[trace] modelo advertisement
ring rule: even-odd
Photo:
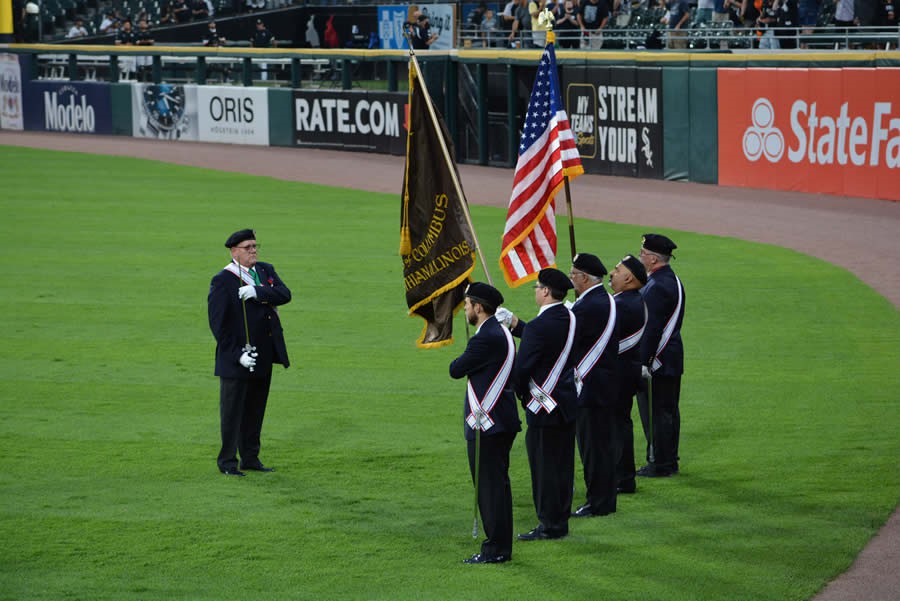
[[[23,101],[25,129],[31,130],[86,134],[112,134],[111,103],[110,85],[103,83],[90,83],[55,81],[51,82],[31,80],[24,87]]]
[[[578,149],[586,172],[598,174],[663,179],[663,101],[661,68],[602,68],[565,69],[563,76],[564,101]],[[566,84],[567,77],[572,83]]]
[[[22,84],[21,71],[17,55],[9,54],[0,54],[0,129],[15,130],[24,130],[24,124],[22,108]]]
[[[406,139],[405,118],[405,108],[407,101],[407,93],[364,92],[320,92],[295,90],[293,94],[293,117],[294,141],[296,146],[342,149],[400,155],[405,154]]]
[[[199,86],[197,90],[198,118],[198,137],[199,141],[253,145],[269,145],[269,124],[266,88]]]
[[[719,185],[726,185],[900,200],[900,68],[772,69],[718,69],[718,143]]]
[[[199,137],[198,128],[198,94],[196,85],[180,85],[161,83],[159,84],[133,84],[132,89],[132,136],[137,137],[144,137],[160,139],[198,141]]]

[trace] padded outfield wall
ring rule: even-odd
[[[900,52],[731,54],[643,53],[559,51],[560,83],[586,171],[590,173],[900,200]],[[0,127],[233,143],[332,148],[402,155],[405,150],[406,93],[332,88],[327,89],[88,82],[34,79],[29,46],[11,47],[1,60]],[[421,62],[435,102],[453,132],[459,161],[511,166],[540,51],[459,51],[422,55]],[[403,52],[342,51],[338,56],[372,62],[390,60],[397,80],[406,77]],[[311,51],[278,50],[277,57],[306,57]],[[186,54],[194,49],[156,47],[153,52]],[[65,47],[39,47],[40,52],[65,51]],[[242,49],[228,49],[229,55],[242,56]]]

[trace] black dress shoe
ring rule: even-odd
[[[480,553],[476,553],[470,557],[463,560],[463,564],[481,564],[504,563],[510,560],[510,557],[505,555],[488,556]]]
[[[612,512],[607,511],[595,510],[591,505],[585,504],[578,508],[572,515],[574,517],[588,517],[605,516]]]
[[[245,475],[244,473],[235,468],[227,468],[219,470],[225,475],[231,476],[244,477]]]
[[[276,470],[273,468],[264,466],[261,464],[257,466],[241,466],[241,469],[245,470],[249,470],[261,472],[273,472]]]
[[[523,541],[543,540],[558,539],[567,536],[568,532],[562,533],[550,532],[544,529],[542,525],[540,525],[527,533],[517,535],[517,539]]]
[[[637,470],[637,476],[654,478],[655,477],[668,477],[677,472],[673,470],[664,468],[659,468],[652,464],[649,464]]]

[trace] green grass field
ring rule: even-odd
[[[674,479],[639,481],[639,494],[622,498],[615,516],[573,522],[567,540],[514,544],[514,562],[500,566],[463,566],[461,560],[478,549],[472,538],[472,495],[462,435],[463,382],[450,380],[446,366],[465,346],[462,317],[454,346],[428,352],[414,348],[422,323],[406,316],[398,245],[399,197],[128,159],[0,147],[2,235],[9,273],[0,292],[3,339],[0,368],[0,593],[0,600],[156,600],[221,601],[374,599],[393,600],[805,600],[848,566],[900,500],[899,318],[895,307],[843,269],[782,248],[683,232],[669,232],[680,246],[675,266],[687,289],[686,368],[682,393],[682,473]],[[262,259],[273,262],[295,297],[281,312],[293,367],[275,372],[264,434],[262,459],[279,471],[231,479],[218,474],[218,383],[212,374],[214,343],[206,322],[208,280],[226,263],[225,236],[245,226],[257,229]],[[578,243],[610,263],[637,247],[645,228],[579,220]],[[522,435],[515,443],[512,473],[516,528],[520,533],[536,525]],[[496,264],[505,211],[473,206],[472,215],[494,279],[503,282]],[[529,287],[506,290],[509,308],[527,317],[535,312]]]

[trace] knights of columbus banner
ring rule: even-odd
[[[452,323],[454,314],[463,304],[465,290],[474,267],[476,246],[461,204],[467,201],[458,194],[453,178],[458,178],[449,135],[442,119],[435,113],[439,126],[429,112],[430,97],[416,69],[416,62],[411,60],[409,71],[409,99],[407,126],[407,150],[402,195],[401,234],[400,252],[404,268],[404,283],[409,314],[421,317],[426,323],[416,345],[426,349],[452,344]],[[450,161],[445,160],[441,145],[442,139],[449,151]]]

